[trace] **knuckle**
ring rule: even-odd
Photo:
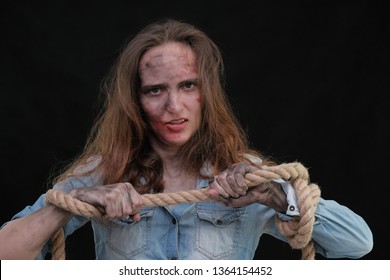
[[[132,208],[125,208],[127,209],[123,209],[123,214],[121,215],[125,216],[128,216],[132,214]]]
[[[123,184],[126,189],[129,190],[133,189],[133,188],[132,184],[128,182],[124,182]]]
[[[128,190],[128,188],[126,184],[124,183],[120,183],[116,189],[117,190],[120,192],[127,192]]]
[[[107,203],[108,204],[114,202],[116,197],[113,192],[108,192],[107,194],[106,192],[104,199]]]
[[[140,209],[142,207],[142,203],[139,201],[135,201],[137,202],[134,202],[132,207],[134,212],[135,209],[136,210]]]
[[[226,178],[227,182],[230,184],[236,183],[235,182],[235,177],[232,173],[232,175],[228,175]]]

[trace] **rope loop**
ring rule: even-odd
[[[312,239],[312,233],[315,220],[314,214],[321,195],[319,187],[315,184],[309,184],[309,175],[307,169],[301,164],[296,162],[272,166],[267,166],[245,175],[245,181],[248,187],[252,187],[276,179],[283,179],[290,182],[296,191],[298,199],[298,205],[300,209],[300,215],[287,222],[281,220],[275,216],[276,225],[281,234],[285,236],[293,249],[302,249],[302,259],[315,259],[314,243]],[[163,206],[206,201],[210,201],[213,199],[207,195],[208,187],[203,189],[193,190],[185,192],[172,193],[142,194],[143,203],[144,207],[157,206]],[[88,217],[99,217],[104,214],[101,210],[89,204],[76,199],[65,193],[51,188],[46,194],[46,202],[57,206],[76,215]],[[65,240],[62,228],[51,237],[52,247],[52,259],[65,259]]]

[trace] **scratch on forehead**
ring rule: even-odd
[[[168,44],[157,47],[146,51],[140,61],[139,70],[140,72],[151,71],[150,74],[155,74],[159,71],[164,71],[165,72],[169,69],[177,74],[178,70],[188,72],[193,71],[194,67],[196,67],[196,63],[195,56],[193,52],[189,47],[175,43],[176,44]],[[175,71],[172,69],[176,69]]]
[[[145,68],[149,68],[155,66],[156,66],[157,63],[158,65],[160,61],[160,65],[163,59],[163,55],[162,54],[158,54],[151,57],[146,55],[144,58],[145,59],[141,59],[141,70]],[[144,61],[144,63],[142,63],[142,61]]]

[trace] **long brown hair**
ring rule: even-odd
[[[245,154],[251,154],[262,158],[263,156],[249,148],[246,135],[232,111],[223,88],[224,68],[221,53],[218,47],[204,32],[190,24],[171,19],[167,19],[150,24],[142,30],[126,45],[109,75],[103,87],[106,98],[102,112],[93,127],[83,152],[67,169],[57,180],[57,182],[73,175],[75,168],[85,165],[91,157],[99,156],[100,162],[91,172],[98,168],[102,175],[104,184],[111,184],[126,180],[132,183],[140,193],[153,192],[161,192],[163,188],[162,173],[163,168],[161,159],[151,148],[148,138],[148,126],[143,115],[138,98],[140,83],[138,71],[139,62],[143,54],[150,49],[167,42],[178,42],[188,45],[196,53],[200,92],[202,96],[202,120],[199,128],[188,142],[182,147],[180,154],[183,166],[189,170],[197,172],[201,177],[200,170],[206,161],[214,167],[214,172],[217,173],[240,161],[247,161]],[[140,181],[141,177],[145,179],[141,185]]]

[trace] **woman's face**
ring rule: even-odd
[[[153,132],[151,139],[152,145],[158,145],[162,149],[180,147],[185,144],[199,127],[201,119],[201,97],[198,86],[198,80],[196,60],[195,54],[191,48],[183,44],[175,42],[169,42],[151,49],[146,52],[142,57],[140,61],[139,72],[141,82],[140,97],[141,106],[146,115],[149,124]]]

